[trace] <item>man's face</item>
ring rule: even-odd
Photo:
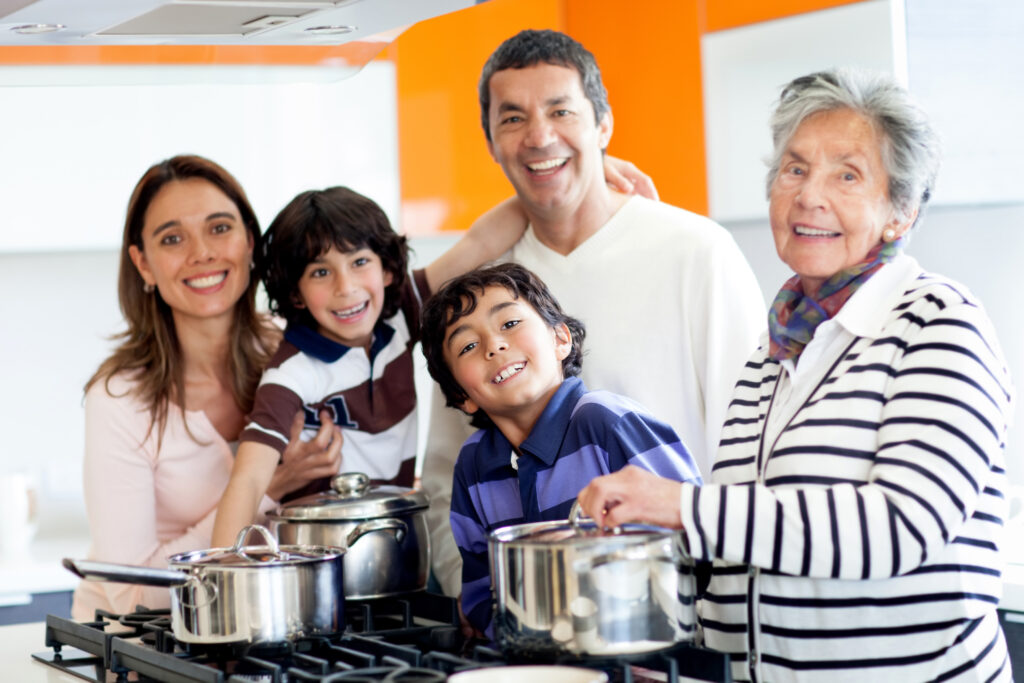
[[[574,68],[542,63],[520,69],[507,69],[494,73],[489,84],[491,99],[489,118],[491,134],[489,150],[515,188],[531,219],[556,220],[569,218],[583,207],[591,194],[604,190],[602,150],[608,145],[612,130],[612,119],[608,113],[596,124],[593,106],[584,94],[579,73]]]

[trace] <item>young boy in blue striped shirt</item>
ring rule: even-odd
[[[566,519],[578,492],[592,479],[633,464],[670,479],[700,483],[699,469],[673,429],[628,398],[605,391],[588,391],[578,377],[582,366],[583,323],[565,314],[541,280],[518,264],[502,264],[472,271],[447,283],[426,303],[422,317],[422,344],[431,376],[439,383],[448,404],[472,415],[473,425],[482,428],[463,444],[455,467],[451,508],[451,528],[463,560],[461,607],[477,634],[488,633],[492,612],[487,540],[491,531],[511,524]]]

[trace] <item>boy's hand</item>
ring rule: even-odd
[[[606,183],[613,189],[626,194],[636,194],[654,200],[658,200],[658,194],[653,181],[650,177],[641,171],[632,163],[606,154],[604,160],[604,170]]]
[[[315,437],[307,442],[301,440],[300,435],[303,430],[304,420],[303,412],[299,411],[293,420],[289,442],[281,456],[281,463],[277,466],[266,495],[276,501],[289,492],[296,490],[313,480],[337,474],[340,470],[343,436],[340,428],[334,424],[328,412],[323,410],[320,415],[321,425]]]

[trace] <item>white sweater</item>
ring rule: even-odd
[[[603,227],[565,257],[543,245],[530,227],[506,258],[532,269],[548,286],[567,313],[582,320],[586,327],[582,378],[589,389],[609,391],[631,397],[677,431],[707,480],[733,384],[765,325],[764,299],[751,269],[729,232],[709,219],[663,203],[633,196]],[[445,407],[439,391],[435,391],[424,469],[424,487],[431,500],[430,523],[434,569],[447,593],[458,592],[460,561],[448,527],[452,471],[460,446],[472,431],[460,412]]]
[[[1012,386],[991,323],[977,301],[959,284],[924,272],[906,255],[886,266],[846,303],[831,328],[820,327],[799,361],[797,381],[762,349],[747,364],[729,409],[710,486],[682,485],[682,521],[693,555],[715,561],[715,573],[701,609],[706,645],[733,654],[735,679],[763,681],[1010,681],[1009,661],[995,610],[1001,595],[1001,539],[1006,512],[1004,442],[1012,405]]]

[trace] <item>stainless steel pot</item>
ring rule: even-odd
[[[375,598],[425,589],[430,563],[429,535],[426,522],[427,498],[421,491],[394,486],[372,486],[367,475],[360,473],[344,473],[332,478],[332,490],[293,500],[268,516],[269,527],[282,543],[336,546],[345,548],[344,592],[347,599]]]
[[[581,519],[578,505],[574,505],[569,520],[509,526],[492,532],[488,543],[496,604],[495,637],[502,650],[515,655],[540,658],[589,655],[620,655],[655,650],[693,639],[696,625],[694,563],[684,550],[681,532],[633,523],[604,533],[590,519]]]
[[[183,642],[203,644],[240,643],[278,643],[307,635],[336,633],[344,630],[343,565],[344,549],[319,546],[280,546],[267,529],[258,525],[242,529],[233,547],[194,551],[169,557],[169,570],[99,562],[65,559],[64,566],[84,579],[171,587],[171,625],[175,638]],[[250,531],[261,533],[267,545],[243,546]]]

